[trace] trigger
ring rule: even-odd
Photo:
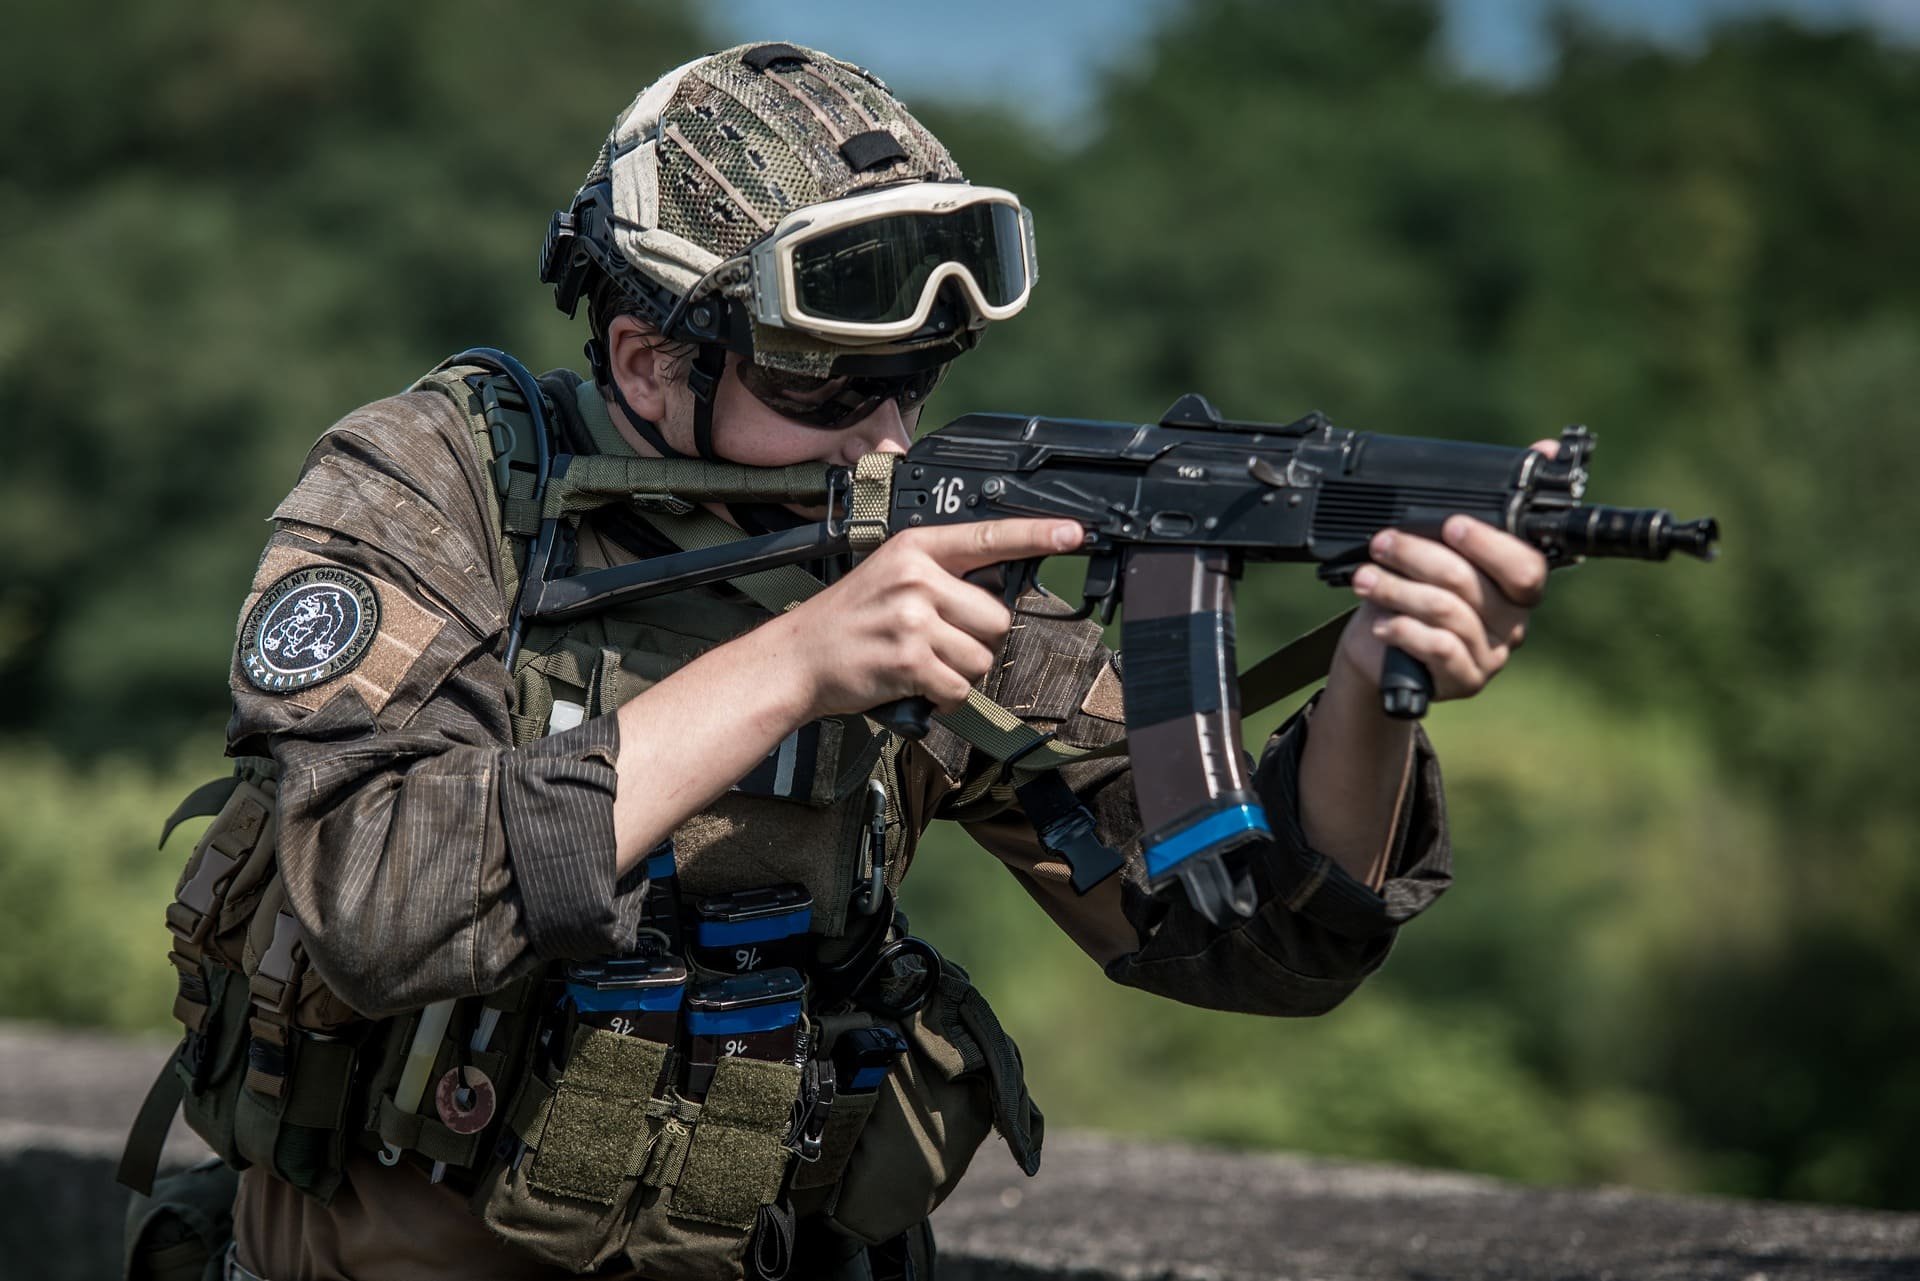
[[[1119,601],[1122,557],[1112,551],[1096,554],[1089,560],[1083,590],[1084,598],[1083,617],[1098,614],[1102,626],[1110,624]]]
[[[1010,564],[1002,577],[1002,594],[1003,602],[1009,610],[1015,609],[1021,597],[1038,586],[1037,572],[1039,564],[1038,560],[1023,560]]]

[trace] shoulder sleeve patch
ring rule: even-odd
[[[285,696],[292,704],[315,711],[346,683],[356,688],[375,715],[385,706],[427,647],[448,621],[385,581],[291,545],[271,546],[256,575],[256,588],[244,607],[236,656],[236,674],[258,691]]]

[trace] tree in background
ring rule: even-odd
[[[1434,7],[1415,0],[1192,0],[1104,88],[1090,137],[1061,143],[1010,108],[926,111],[975,178],[1019,189],[1037,211],[1045,272],[1031,312],[957,367],[928,418],[980,407],[1144,419],[1194,389],[1236,416],[1286,418],[1320,407],[1345,426],[1525,442],[1579,418],[1600,433],[1595,498],[1715,512],[1728,530],[1723,563],[1653,574],[1598,565],[1563,576],[1523,662],[1490,698],[1434,717],[1454,800],[1462,886],[1409,934],[1372,991],[1323,1022],[1298,1027],[1146,1005],[1107,985],[961,837],[929,852],[908,896],[920,928],[966,958],[1028,1043],[1037,1091],[1060,1121],[1567,1178],[1920,1207],[1920,1176],[1903,1147],[1920,1114],[1904,1084],[1920,1071],[1910,924],[1920,906],[1919,805],[1896,747],[1920,708],[1906,656],[1920,602],[1906,587],[1911,483],[1919,475],[1920,171],[1904,162],[1920,104],[1920,54],[1857,31],[1814,31],[1777,20],[1719,27],[1699,53],[1674,53],[1563,24],[1554,69],[1537,85],[1509,91],[1458,78],[1440,56]],[[554,317],[531,265],[547,212],[578,183],[592,139],[642,75],[719,43],[686,8],[343,3],[319,12],[219,2],[167,13],[94,1],[20,6],[0,55],[0,298],[0,535],[10,555],[0,579],[0,800],[17,819],[0,836],[0,985],[14,1014],[124,1022],[164,1018],[167,970],[157,917],[175,865],[133,847],[139,816],[210,770],[233,618],[270,506],[325,423],[474,341],[510,347],[538,365],[573,361],[581,335]],[[1249,652],[1331,612],[1340,601],[1302,574],[1251,577],[1241,603]],[[63,920],[126,960],[112,1004],[50,944]]]

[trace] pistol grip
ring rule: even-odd
[[[868,712],[868,716],[877,721],[890,732],[908,741],[920,741],[930,732],[930,723],[933,712],[933,703],[923,696],[912,696],[882,705]]]
[[[1395,719],[1416,720],[1424,717],[1434,692],[1431,674],[1422,663],[1398,647],[1388,647],[1384,655],[1379,683],[1384,714]]]
[[[921,696],[910,696],[872,709],[867,715],[901,738],[913,741],[924,739],[929,732],[933,706],[930,700]],[[962,575],[965,581],[1000,596],[1009,609],[1013,608],[1021,592],[1034,582],[1035,562],[1023,561],[985,566]]]

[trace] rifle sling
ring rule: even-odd
[[[153,1183],[172,1122],[186,1094],[186,1078],[177,1067],[180,1051],[176,1051],[167,1058],[145,1098],[131,1129],[116,1171],[116,1179],[120,1184],[145,1196],[152,1196]]]

